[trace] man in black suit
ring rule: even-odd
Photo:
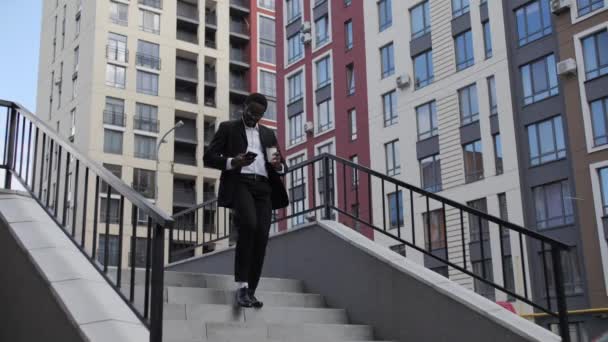
[[[260,279],[271,222],[272,210],[283,208],[289,205],[288,196],[280,176],[287,171],[287,167],[279,152],[277,139],[273,131],[266,127],[258,124],[267,109],[267,100],[262,94],[254,93],[247,97],[241,119],[222,122],[212,140],[203,158],[205,166],[222,170],[217,205],[232,209],[237,219],[238,233],[235,255],[235,279],[237,283],[236,302],[239,306],[260,308],[263,304],[254,295]]]

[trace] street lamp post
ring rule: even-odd
[[[176,123],[174,127],[169,130],[165,133],[157,144],[156,149],[155,160],[156,158],[155,173],[155,194],[154,198],[156,199],[156,202],[158,202],[158,182],[159,176],[158,178],[159,169],[158,171],[159,163],[159,152],[161,145],[161,144],[166,143],[165,137],[166,138],[168,134],[169,134],[176,129],[183,126],[185,124],[181,120]]]

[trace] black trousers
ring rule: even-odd
[[[233,199],[233,208],[235,212],[235,218],[238,231],[235,255],[235,281],[240,282],[247,282],[250,289],[255,290],[258,285],[263,266],[271,221],[272,204],[271,199],[271,187],[267,180],[255,180],[243,177],[239,177],[238,185],[235,188],[235,193]]]

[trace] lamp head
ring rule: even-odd
[[[179,128],[183,126],[184,124],[185,123],[181,120],[176,123],[176,127]]]

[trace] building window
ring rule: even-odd
[[[498,114],[498,110],[496,92],[495,76],[491,76],[487,78],[488,92],[489,96],[490,114],[494,115]]]
[[[159,132],[158,111],[158,107],[141,103],[136,103],[136,114],[134,120],[134,129],[144,131],[150,132],[157,133]]]
[[[494,146],[495,162],[496,174],[499,175],[504,173],[503,162],[503,160],[502,145],[500,132],[499,134],[495,134],[493,137]]]
[[[134,156],[137,158],[155,160],[155,156],[156,138],[152,137],[135,134],[134,137]]]
[[[399,152],[398,145],[398,140],[395,140],[385,144],[386,173],[390,176],[394,176],[400,174],[401,169],[400,164]]]
[[[104,116],[104,123],[107,124],[124,127],[125,125],[124,104],[124,100],[110,97],[106,97],[105,103]]]
[[[505,221],[508,221],[508,208],[506,195],[505,193],[501,193],[497,195],[498,199],[499,207],[499,218]],[[505,235],[509,234],[507,229],[503,229],[503,230],[506,234]]]
[[[106,56],[108,60],[123,63],[128,63],[127,36],[120,35],[113,33],[109,33],[108,38],[108,44],[106,48]]]
[[[357,188],[359,185],[359,173],[357,169],[356,168],[352,168],[351,171],[351,184],[352,188]],[[350,156],[350,161],[355,164],[358,164],[359,162],[358,157],[359,156],[355,155],[351,157]]]
[[[331,68],[329,56],[328,56],[316,62],[317,90],[331,83]]]
[[[72,79],[72,100],[76,98],[77,97],[78,83],[78,78],[76,74],[75,73]]]
[[[534,198],[534,202],[536,215],[536,224],[538,229],[542,229],[571,224],[574,222],[574,216],[569,182],[566,180],[534,187],[532,190]]]
[[[525,5],[516,10],[516,15],[519,45],[522,46],[552,33],[551,14],[549,0],[536,0]]]
[[[583,16],[595,11],[604,7],[604,0],[577,0],[578,15]]]
[[[160,63],[159,46],[160,45],[141,40],[138,40],[138,45],[137,58],[136,65],[156,70],[160,70],[161,66]]]
[[[79,67],[79,47],[77,46],[74,50],[74,72],[77,72]]]
[[[469,12],[469,0],[452,0],[452,12],[453,18],[459,17],[460,16]]]
[[[275,20],[264,16],[259,16],[260,24],[259,22],[260,32],[260,53],[260,61],[272,64],[276,64],[276,43],[275,24]]]
[[[128,26],[128,5],[121,3],[111,1],[110,4],[110,20],[114,23],[119,25]]]
[[[388,28],[392,25],[392,0],[379,0],[378,2],[379,30],[381,32]]]
[[[122,178],[122,166],[120,165],[111,164],[103,163],[103,166],[115,176],[120,179]],[[104,181],[102,179],[100,189],[100,193],[105,194],[107,194],[108,190],[108,184]]]
[[[324,44],[329,41],[329,23],[328,16],[326,15],[315,20],[315,27],[316,37],[315,42],[316,46],[319,46]]]
[[[556,116],[556,117],[537,123],[528,126],[527,129],[529,141],[530,163],[531,166],[537,166],[549,162],[565,158],[566,156],[566,150],[561,116]]]
[[[303,97],[302,78],[302,72],[298,72],[298,73],[292,76],[288,77],[288,82],[289,98],[288,103],[290,104],[301,99]]]
[[[480,220],[479,216],[469,213],[468,216],[470,239],[471,242],[478,242],[482,240],[489,240],[489,225],[487,220]],[[467,206],[487,214],[487,202],[486,198],[479,199],[467,202]]]
[[[122,154],[123,148],[123,133],[119,131],[109,130],[111,129],[104,129],[104,152],[112,154]]]
[[[106,85],[118,88],[125,89],[125,74],[127,68],[111,64],[106,64]]]
[[[150,198],[155,198],[155,171],[149,170],[134,168],[133,171],[133,189],[137,191],[145,197]]]
[[[483,278],[488,281],[493,282],[493,274],[492,259],[485,259],[485,260],[472,263],[473,269],[474,274]],[[476,277],[474,280],[474,286],[475,292],[483,296],[492,301],[495,301],[495,294],[494,287],[479,280]],[[485,277],[483,277],[484,269],[485,265]]]
[[[465,69],[474,65],[474,55],[472,37],[471,29],[465,32],[458,35],[454,37],[456,53],[456,62],[457,70],[460,71]]]
[[[421,187],[425,190],[431,192],[438,192],[442,190],[441,178],[440,159],[439,154],[434,155],[420,160]]]
[[[608,97],[591,102],[590,104],[592,121],[593,131],[594,146],[599,146],[608,144]]]
[[[349,20],[344,24],[345,28],[345,46],[347,50],[348,50],[352,49],[354,40],[353,37],[353,25],[352,20],[353,19]]]
[[[349,124],[351,141],[353,141],[357,139],[357,123],[356,110],[352,109],[348,111]]]
[[[296,60],[302,57],[304,48],[303,49],[303,44],[300,38],[302,34],[298,33],[297,33],[292,36],[288,38],[288,63],[292,63]]]
[[[296,20],[296,19],[301,17],[301,5],[300,0],[286,0],[287,16],[287,22],[289,23]]]
[[[71,127],[70,132],[70,137],[74,137],[76,130],[76,108],[75,108],[70,111],[70,114]]]
[[[395,68],[394,62],[394,58],[393,43],[390,43],[380,48],[381,60],[381,66],[382,78],[385,78],[394,74]]]
[[[428,0],[421,3],[410,10],[410,16],[412,35],[412,39],[415,39],[424,35],[431,32],[431,23],[429,2]]]
[[[333,117],[331,104],[331,100],[327,100],[317,104],[318,124],[317,128],[319,132],[323,132],[333,128]]]
[[[604,167],[604,168],[598,170],[600,181],[601,192],[602,200],[602,209],[603,207],[602,215],[604,216],[608,216],[608,167]]]
[[[540,101],[552,96],[559,95],[555,56],[552,54],[525,65],[520,68],[523,82],[524,104],[527,105]]]
[[[432,251],[446,248],[446,230],[444,214],[443,209],[439,209],[422,214],[423,223],[425,240],[425,247],[427,251]]]
[[[581,324],[583,323],[569,323],[568,326],[569,329],[570,341],[575,342],[577,342],[584,341],[582,336],[581,329]],[[554,333],[558,335],[560,334],[559,328],[559,324],[550,324],[550,330]]]
[[[484,171],[483,166],[482,149],[481,140],[478,140],[471,143],[464,145],[463,148],[464,152],[465,180],[467,183],[474,182],[483,178]]]
[[[595,78],[603,75],[608,74],[608,30],[604,30],[587,37],[582,40],[583,49],[585,66],[585,74],[587,80]]]
[[[383,108],[384,118],[384,126],[387,127],[398,123],[397,102],[396,96],[397,94],[395,90],[394,90],[382,95]]]
[[[81,28],[81,18],[80,14],[78,14],[75,20],[75,39],[79,36]]]
[[[104,265],[106,258],[106,244],[108,251],[108,266],[118,266],[119,260],[119,236],[113,235],[100,234],[99,236],[98,255],[97,259],[100,264]],[[103,204],[105,199],[102,199]],[[102,215],[106,212],[104,211]]]
[[[158,96],[158,87],[159,75],[154,73],[145,72],[137,69],[137,92],[140,93],[156,96]]]
[[[260,70],[260,92],[266,96],[268,104],[267,109],[264,116],[265,119],[276,121],[277,119],[276,89],[276,74],[268,71]]]
[[[583,281],[581,277],[577,248],[572,247],[567,251],[561,251],[560,256],[564,281],[564,290],[566,295],[572,295],[581,294],[584,292]],[[547,270],[546,271],[549,294],[551,297],[555,297],[555,288],[553,260],[550,253],[546,251],[544,256]],[[546,290],[543,286],[543,293],[546,297]]]
[[[347,84],[347,95],[353,95],[355,92],[355,75],[354,64],[350,63],[352,64],[350,64],[346,66]]]
[[[293,115],[289,117],[289,130],[290,144],[292,145],[300,142],[304,140],[304,136],[303,125],[304,125],[303,118],[303,114],[301,111],[300,113]]]
[[[305,172],[306,168],[299,168],[290,173],[291,186],[289,190],[292,214],[303,212],[305,210],[306,192]],[[297,215],[291,219],[293,227],[305,223],[305,215]],[[289,165],[292,167],[301,163],[304,162],[304,156],[301,155],[296,157],[289,159]]]
[[[151,33],[156,34],[160,34],[160,14],[153,12],[144,10],[140,10],[140,19],[139,26],[142,31]]]
[[[421,141],[437,135],[438,133],[437,121],[436,108],[436,102],[434,100],[430,102],[416,107],[417,124],[418,136],[418,141]]]
[[[275,10],[275,0],[258,0],[258,5],[259,7],[267,9],[273,11]]]
[[[491,33],[490,22],[486,20],[483,24],[484,45],[485,57],[487,59],[491,58],[493,55],[493,51]]]
[[[395,192],[387,194],[389,205],[389,215],[390,227],[391,229],[403,226],[404,224],[404,211],[402,191],[397,191],[399,192]]]
[[[434,79],[433,60],[433,54],[431,49],[414,57],[414,66],[415,84],[415,88],[418,89],[422,88],[432,83]]]
[[[475,122],[479,120],[479,113],[478,102],[477,97],[476,84],[473,84],[459,90],[458,89],[460,111],[461,115],[461,125],[463,126]]]

